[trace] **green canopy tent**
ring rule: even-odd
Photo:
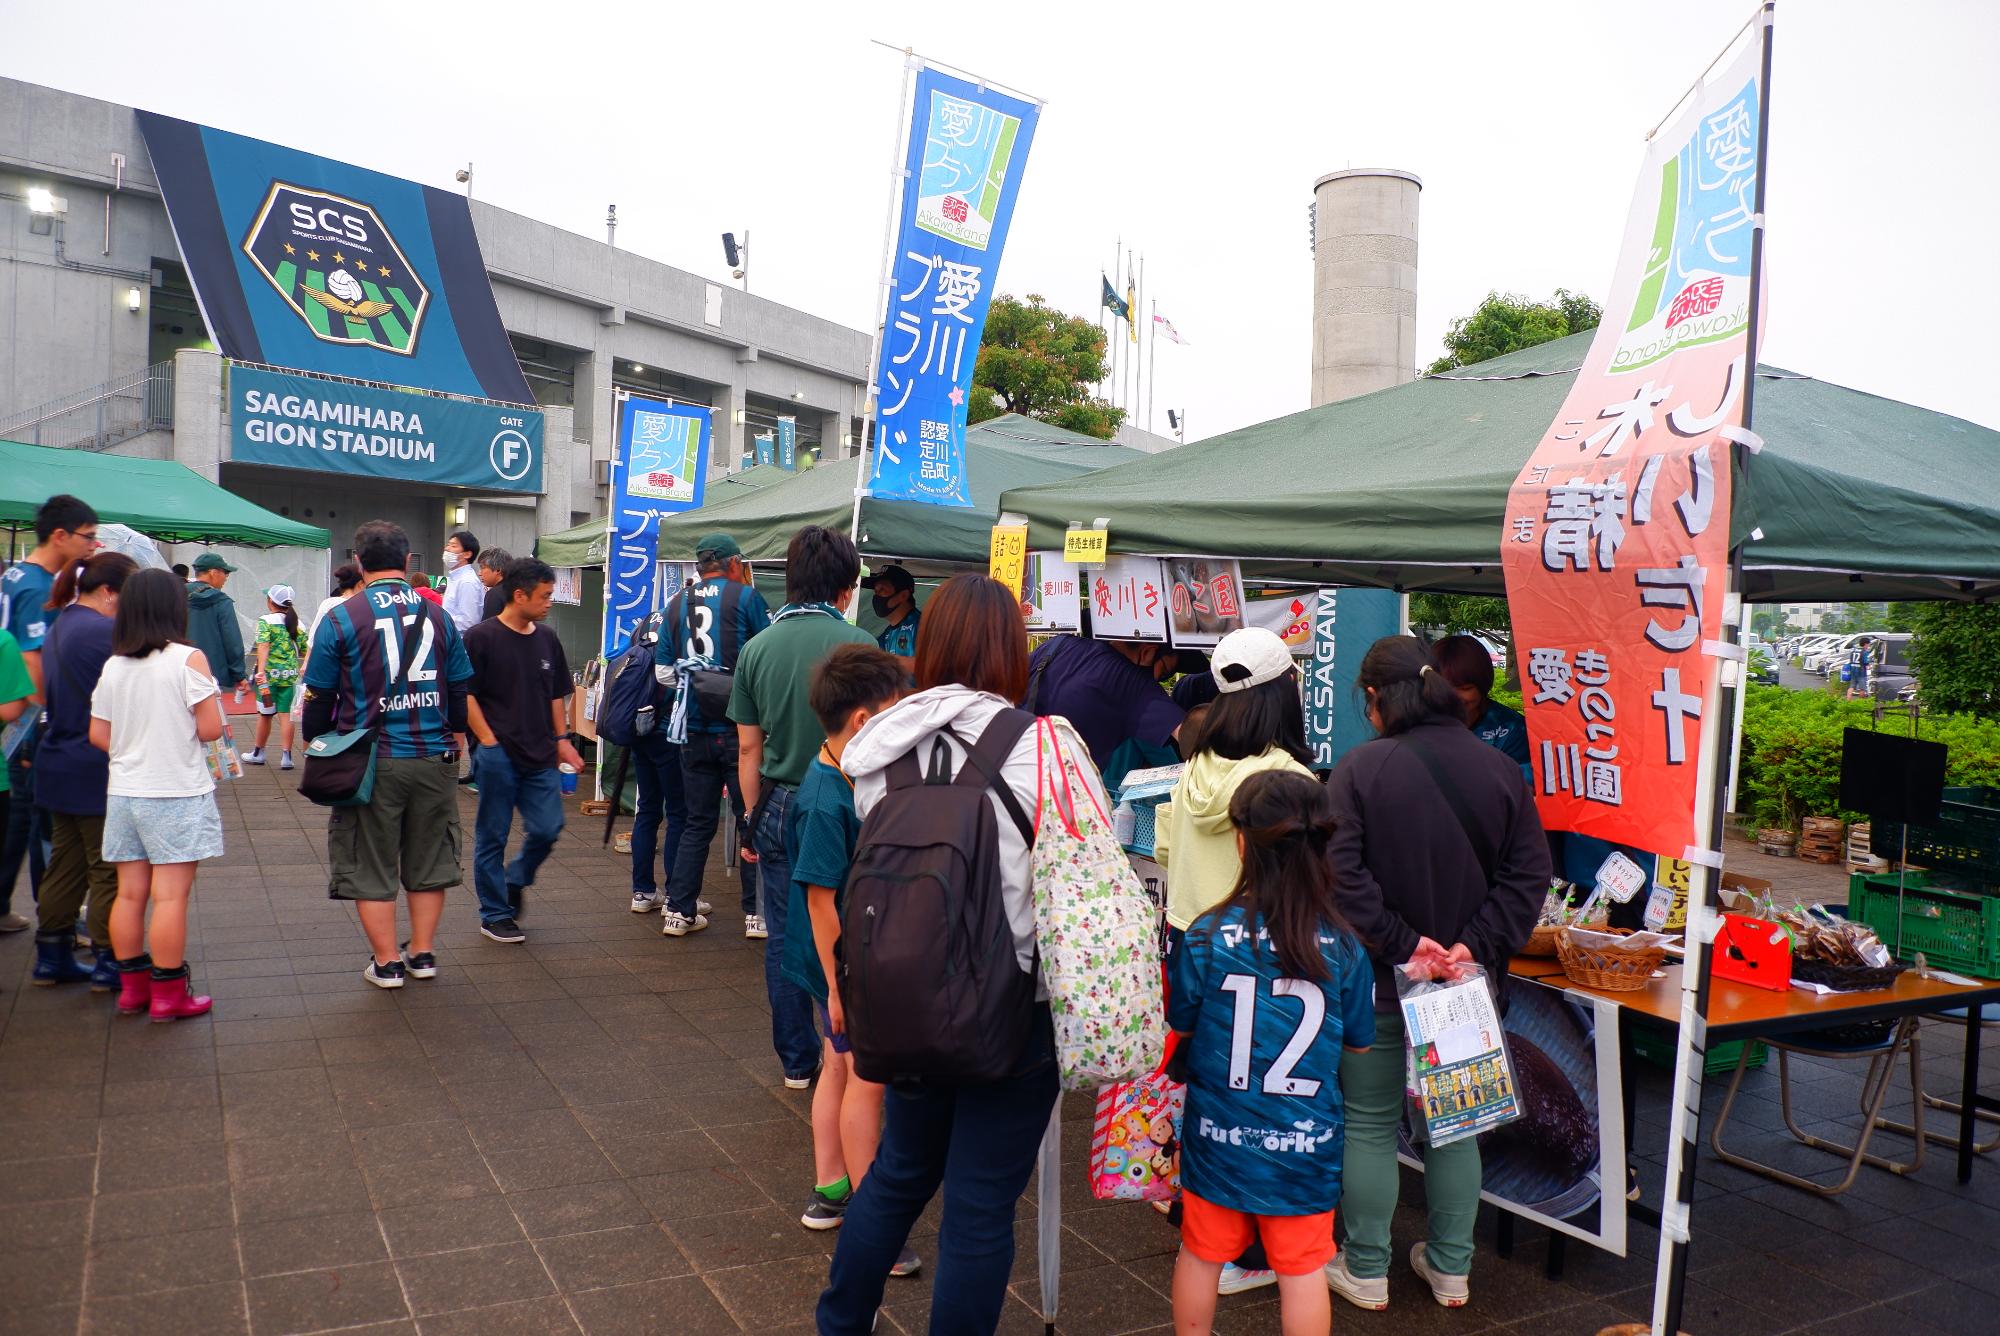
[[[1242,558],[1249,571],[1315,582],[1491,594],[1503,593],[1500,553],[1507,490],[1563,402],[1592,337],[1586,332],[1448,373],[1265,422],[1083,478],[1009,490],[999,504],[1029,517],[1034,548],[1059,547],[1068,522],[1108,516],[1114,552]],[[2000,591],[2000,433],[1945,415],[1760,364],[1755,427],[1765,441],[1732,508],[1735,531],[1746,538],[1744,593],[1753,600],[1977,599]]]
[[[175,462],[0,441],[0,524],[17,531],[32,525],[36,509],[51,495],[68,493],[86,500],[105,521],[125,524],[158,541],[224,543],[256,547],[330,547],[327,530],[285,518],[231,493]]]
[[[606,517],[597,516],[562,531],[538,536],[533,555],[553,566],[603,566],[608,543]],[[707,504],[695,513],[707,513],[708,507],[793,478],[792,472],[768,465],[755,467],[739,474],[728,475],[711,483],[707,496]]]

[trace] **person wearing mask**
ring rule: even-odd
[[[145,570],[132,573],[121,589],[113,625],[113,651],[92,694],[90,741],[109,755],[102,856],[117,867],[118,893],[108,926],[120,979],[119,1013],[148,1012],[155,1023],[202,1015],[212,1008],[211,998],[194,994],[185,958],[187,907],[199,862],[224,853],[223,834],[203,745],[222,736],[224,724],[219,688],[201,651],[186,640],[190,605],[180,582],[168,571]]]
[[[245,764],[263,765],[274,718],[278,721],[281,750],[279,769],[292,770],[292,705],[303,662],[306,640],[294,605],[295,591],[288,585],[276,585],[267,591],[267,612],[259,619],[254,645],[255,661],[253,673],[259,714],[253,749],[241,757]]]
[[[1242,874],[1242,863],[1230,810],[1234,795],[1252,775],[1277,770],[1311,778],[1297,668],[1283,641],[1268,629],[1252,627],[1231,632],[1220,641],[1211,657],[1211,673],[1218,691],[1199,730],[1196,748],[1169,799],[1156,814],[1156,860],[1168,870],[1168,959],[1179,953],[1185,932],[1196,918],[1230,898]],[[1221,1292],[1227,1294],[1276,1283],[1277,1275],[1258,1251],[1225,1265],[1219,1277]]]
[[[442,559],[445,578],[442,594],[445,609],[461,636],[483,618],[486,586],[479,576],[476,563],[481,551],[478,538],[467,529],[458,529],[448,537],[443,550]]]
[[[734,538],[724,532],[702,537],[696,544],[697,579],[668,602],[655,652],[656,673],[675,683],[673,710],[662,723],[667,741],[680,746],[685,817],[662,912],[662,935],[682,937],[708,926],[699,895],[725,792],[735,817],[734,839],[747,848],[744,832],[749,802],[739,772],[739,744],[736,730],[714,698],[705,706],[696,685],[700,675],[733,674],[756,637],[771,624],[769,606],[751,582],[751,573]],[[765,939],[771,916],[783,914],[783,906],[761,903],[766,899],[783,902],[785,883],[773,882],[770,897],[760,897],[761,880],[754,855],[740,860],[738,870],[746,938]]]
[[[1523,714],[1490,698],[1495,675],[1491,651],[1474,636],[1460,634],[1444,637],[1432,649],[1438,668],[1458,693],[1468,725],[1479,740],[1500,751],[1519,765],[1524,776],[1532,782],[1529,735]]]
[[[787,546],[786,601],[767,629],[746,647],[738,661],[727,715],[738,728],[740,781],[743,798],[754,814],[749,824],[760,878],[771,891],[765,898],[765,979],[772,1016],[773,1043],[788,1089],[808,1089],[818,1065],[819,1047],[807,993],[783,973],[791,871],[786,841],[797,791],[826,734],[811,706],[809,690],[814,668],[835,646],[847,643],[874,645],[874,638],[845,620],[861,569],[857,551],[847,535],[810,524],[797,532]],[[690,825],[698,818],[693,788],[688,791]]]
[[[475,672],[466,711],[471,734],[478,740],[479,801],[475,835],[474,882],[479,901],[482,934],[494,941],[517,944],[526,938],[517,921],[524,895],[565,824],[559,765],[583,769],[566,716],[573,685],[561,642],[543,623],[552,607],[555,572],[534,557],[513,561],[502,584],[510,601],[498,618],[478,623],[466,635],[465,650]],[[522,818],[524,845],[511,863],[504,860],[509,832],[517,808]]]
[[[380,988],[403,988],[408,977],[435,978],[437,967],[433,949],[446,889],[461,884],[459,808],[456,791],[458,737],[465,733],[467,692],[473,670],[456,629],[441,608],[420,597],[406,576],[410,545],[406,531],[388,521],[370,521],[357,530],[352,544],[366,582],[358,592],[328,612],[315,635],[306,669],[301,731],[307,744],[321,734],[376,727],[378,752],[372,796],[366,805],[331,808],[328,828],[329,898],[353,901],[372,952],[363,980]],[[409,905],[410,939],[398,951],[395,899],[400,886]],[[404,664],[405,643],[412,645],[413,662]]]
[[[64,570],[49,601],[65,610],[43,642],[47,724],[34,761],[41,782],[37,795],[51,828],[52,850],[38,902],[37,963],[32,981],[40,986],[88,978],[92,992],[114,992],[120,987],[109,923],[118,883],[117,869],[102,854],[109,769],[108,756],[90,741],[92,696],[112,653],[114,621],[123,584],[138,568],[132,559],[120,553],[102,552]],[[87,904],[86,924],[95,958],[95,970],[84,970],[71,952],[75,923]]]
[[[1169,645],[1056,636],[1037,649],[1031,659],[1028,699],[1024,704],[1038,714],[1068,718],[1087,744],[1094,763],[1103,771],[1112,765],[1114,754],[1131,739],[1154,751],[1171,746],[1186,714],[1160,685],[1177,672],[1190,670],[1181,664],[1182,652]],[[1190,668],[1200,656],[1188,654]]]
[[[993,1082],[958,1084],[936,1081],[887,1089],[882,1139],[872,1164],[846,1209],[826,1288],[816,1309],[820,1332],[844,1335],[869,1332],[888,1277],[917,1219],[940,1190],[944,1200],[929,1321],[933,1332],[991,1332],[996,1328],[1014,1260],[1014,1215],[1059,1092],[1045,982],[1037,978],[1029,1041],[1013,1075]],[[888,767],[911,752],[930,765],[941,750],[953,777],[989,727],[1006,726],[1028,685],[1027,639],[1016,596],[986,575],[964,574],[945,581],[930,599],[915,667],[916,692],[870,719],[843,751],[841,768],[853,780],[856,817],[864,823],[888,790]],[[1030,842],[998,793],[988,791],[996,824],[999,877],[1017,965],[1024,973],[1038,971]],[[999,773],[1019,807],[1032,814],[1040,804],[1040,745],[1032,727],[1010,749]],[[1092,767],[1077,765],[1101,811],[1111,808]],[[1084,741],[1060,719],[1057,735],[1070,754],[1080,758]]]
[[[1338,823],[1328,849],[1339,906],[1375,963],[1376,1043],[1368,1054],[1348,1056],[1339,1073],[1347,1111],[1344,1200],[1347,1247],[1325,1267],[1328,1286],[1359,1308],[1386,1308],[1392,1220],[1401,1184],[1396,1145],[1405,1097],[1405,1037],[1391,970],[1404,966],[1413,977],[1457,978],[1464,964],[1479,963],[1496,990],[1504,986],[1508,960],[1530,937],[1548,885],[1550,865],[1543,829],[1516,763],[1471,734],[1459,693],[1415,638],[1397,635],[1378,640],[1365,655],[1356,679],[1379,737],[1347,752],[1328,781]],[[1440,1304],[1453,1308],[1467,1303],[1482,1168],[1476,1138],[1426,1149],[1424,1181],[1430,1238],[1413,1246],[1410,1263]]]
[[[505,549],[489,547],[481,550],[475,566],[477,577],[484,589],[480,620],[492,620],[507,606],[508,598],[501,585],[508,567],[514,559]]]
[[[245,651],[234,601],[223,591],[229,576],[238,569],[216,553],[204,553],[193,562],[194,583],[188,587],[188,638],[202,652],[224,690],[246,691],[249,685]]]
[[[872,592],[871,610],[885,622],[885,629],[877,638],[878,647],[897,658],[906,674],[913,672],[915,649],[922,615],[916,604],[913,577],[900,565],[886,565],[869,576]]]
[[[37,510],[34,524],[37,544],[26,557],[11,564],[0,577],[0,629],[8,632],[18,648],[32,687],[29,717],[39,712],[44,678],[40,654],[48,629],[56,619],[48,604],[57,573],[89,556],[97,548],[97,515],[89,505],[72,495],[60,494],[48,498]],[[0,933],[26,930],[33,921],[11,909],[12,893],[24,861],[28,868],[31,893],[39,895],[45,864],[46,833],[37,812],[32,761],[34,741],[31,733],[6,760],[7,786],[12,795],[0,856]]]

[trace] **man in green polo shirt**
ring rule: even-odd
[[[790,872],[785,836],[791,801],[826,734],[809,705],[808,690],[813,669],[837,644],[874,644],[874,638],[845,620],[861,570],[856,548],[846,535],[818,526],[806,526],[795,535],[787,548],[786,603],[773,617],[768,628],[745,645],[737,661],[728,716],[738,727],[740,778],[744,801],[753,812],[753,839],[763,886],[767,932],[765,974],[772,1015],[773,1040],[788,1088],[807,1089],[818,1064],[819,1046],[807,994],[782,974]]]

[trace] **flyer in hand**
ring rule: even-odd
[[[1483,969],[1466,965],[1462,978],[1452,981],[1411,979],[1401,970],[1394,971],[1406,1036],[1408,1064],[1407,1089],[1418,1139],[1432,1146],[1448,1145],[1521,1118],[1520,1102],[1498,1013]]]

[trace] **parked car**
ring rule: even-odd
[[[1840,664],[1846,661],[1848,652],[1860,638],[1860,633],[1834,636],[1817,648],[1808,651],[1804,658],[1802,665],[1805,670],[1827,677]]]
[[[1912,637],[1909,633],[1876,633],[1866,683],[1869,696],[1877,700],[1901,699],[1905,689],[1915,687],[1915,675],[1910,665],[1909,654]]]

